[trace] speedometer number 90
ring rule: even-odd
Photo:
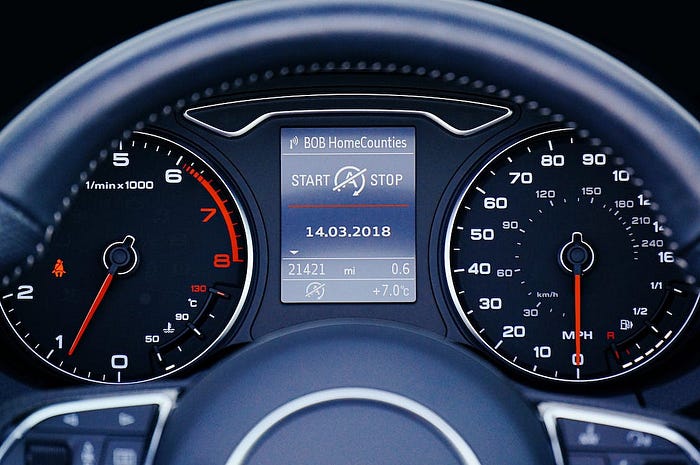
[[[469,332],[490,351],[509,364],[532,375],[560,381],[582,382],[613,378],[645,364],[671,344],[686,325],[696,307],[695,279],[686,272],[683,261],[677,258],[671,232],[643,184],[623,159],[573,134],[572,130],[562,129],[538,134],[519,141],[494,156],[466,184],[452,211],[445,238],[444,269],[454,309]]]

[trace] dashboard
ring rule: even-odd
[[[698,98],[674,75],[652,73],[680,103],[625,65],[588,43],[532,19],[487,3],[444,0],[431,5],[408,1],[245,0],[211,7],[148,31],[109,50],[26,102],[23,95],[6,104],[6,126],[0,134],[0,265],[1,348],[0,464],[53,464],[452,463],[468,464],[527,463],[624,465],[700,463],[698,320],[700,127],[693,114]],[[582,28],[581,36],[602,47],[605,37]]]

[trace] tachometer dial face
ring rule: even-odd
[[[555,380],[578,382],[612,378],[642,366],[668,347],[685,327],[696,306],[695,280],[685,272],[683,259],[676,257],[671,231],[653,198],[623,159],[565,130],[555,130],[524,139],[497,154],[469,181],[451,215],[445,242],[445,273],[455,309],[470,332],[501,359],[530,374]]]
[[[2,293],[0,302],[4,315],[17,335],[32,352],[56,369],[80,379],[103,383],[131,383],[157,378],[177,371],[196,360],[223,337],[234,325],[244,307],[251,281],[253,254],[249,227],[240,203],[212,167],[190,150],[159,136],[137,133],[111,153],[105,153],[92,176],[86,180],[45,247],[43,255],[23,274]]]

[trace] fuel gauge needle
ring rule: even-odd
[[[133,246],[135,241],[133,236],[127,235],[123,241],[110,244],[103,253],[103,263],[108,269],[108,273],[91,305],[73,342],[68,352],[69,356],[73,355],[79,343],[83,337],[98,308],[101,304],[107,292],[110,287],[114,277],[118,272],[120,276],[126,275],[135,269],[138,262],[138,254]]]
[[[97,309],[100,305],[112,282],[114,275],[119,267],[114,263],[110,268],[108,273],[99,290],[82,324],[68,352],[69,357],[73,354],[78,344],[82,338]]]

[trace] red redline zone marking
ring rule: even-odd
[[[407,208],[411,206],[408,204],[289,204],[287,208],[294,209],[321,209],[344,208]]]
[[[226,202],[218,194],[219,190],[215,190],[209,181],[205,180],[199,173],[187,164],[183,164],[183,169],[203,186],[215,202],[221,213],[224,219],[231,243],[232,257],[233,262],[241,263],[245,262],[240,257],[239,253],[242,248],[238,246],[237,238],[241,236],[235,233],[235,227],[238,223],[234,224],[231,220],[230,214],[225,207]]]

